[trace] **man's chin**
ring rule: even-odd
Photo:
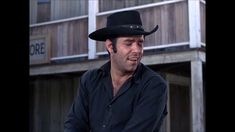
[[[137,66],[137,64],[133,64],[127,67],[126,68],[127,71],[130,72],[134,72],[136,70]]]

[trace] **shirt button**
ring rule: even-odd
[[[104,124],[101,126],[104,128],[107,126]]]

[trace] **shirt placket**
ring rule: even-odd
[[[105,117],[102,124],[102,128],[104,129],[108,129],[110,126],[110,121],[112,117],[112,104],[109,104],[106,108],[105,113]]]
[[[108,100],[110,100],[106,103],[108,103],[105,108],[104,118],[102,124],[101,129],[102,127],[102,132],[110,132],[110,121],[112,117],[112,88],[111,79],[112,78],[108,77],[103,80],[105,87],[106,90],[109,98]]]

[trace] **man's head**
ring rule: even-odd
[[[99,41],[105,41],[105,45],[108,52],[109,52],[110,56],[111,63],[114,68],[124,72],[133,72],[137,67],[143,55],[143,43],[145,36],[149,35],[157,31],[158,27],[158,24],[152,31],[148,32],[143,30],[141,18],[139,12],[135,11],[124,11],[122,12],[118,12],[111,15],[107,17],[107,22],[106,27],[97,30],[89,34],[89,38]]]
[[[106,40],[105,43],[106,48],[110,55],[110,58],[112,65],[113,66],[121,71],[126,72],[133,72],[137,67],[143,55],[143,48],[144,36],[142,35],[126,35],[124,36],[120,36],[116,38],[115,39],[115,44],[113,44],[113,41],[109,39]],[[116,47],[113,47],[114,46]]]

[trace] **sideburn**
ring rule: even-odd
[[[110,40],[112,43],[112,45],[114,53],[118,52],[117,51],[116,44],[117,40],[116,36],[115,38],[110,38]]]

